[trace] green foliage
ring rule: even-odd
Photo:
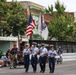
[[[67,12],[65,12],[65,8],[64,5],[59,3],[59,2],[58,0],[55,4],[56,13],[53,9],[54,9],[53,5],[52,5],[45,9],[45,12],[51,15],[52,16],[52,20],[50,20],[50,22],[48,26],[50,39],[54,38],[53,37],[57,39],[57,40],[70,41],[75,41],[73,40],[73,36],[74,32],[73,34],[74,30],[74,24],[73,26],[74,19],[72,15],[71,15]]]
[[[3,37],[6,33],[7,36],[11,34],[14,36],[17,36],[19,32],[20,35],[24,35],[25,33],[25,29],[27,25],[27,20],[25,16],[25,12],[23,7],[22,7],[21,3],[20,3],[16,1],[12,1],[11,3],[4,2],[0,2],[0,29],[3,34]],[[4,0],[2,0],[2,1],[3,1]]]
[[[6,0],[0,0],[0,2],[6,2]]]
[[[4,33],[2,34],[4,35],[6,31],[7,30],[8,30],[7,17],[7,7],[6,2],[2,0],[0,3],[0,32]]]
[[[9,7],[8,13],[9,12],[7,16],[7,22],[9,25],[13,35],[16,36],[18,35],[18,33],[22,35],[24,35],[26,26],[27,25],[27,21],[24,14],[25,14],[24,9],[20,3],[16,2],[11,2],[8,7]]]
[[[32,39],[36,40],[35,39],[37,40],[42,39],[40,40],[45,40],[38,34],[33,34]]]
[[[76,40],[76,21],[75,21],[73,27],[74,31],[73,34],[73,38],[75,42]]]

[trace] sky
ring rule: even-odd
[[[63,3],[66,9],[66,11],[71,12],[76,12],[76,0],[59,0],[59,1],[62,5]],[[54,6],[56,1],[58,0],[16,0],[19,1],[30,1],[41,5],[47,8],[48,6],[52,4]],[[6,0],[9,1],[13,1],[11,0]]]

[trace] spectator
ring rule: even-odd
[[[0,67],[3,67],[4,64],[3,59],[2,61],[0,57]]]
[[[10,48],[9,48],[6,53],[6,57],[8,58],[8,54],[10,53]]]
[[[9,67],[11,59],[11,54],[9,52],[8,54],[7,60],[8,64]]]
[[[4,64],[4,66],[7,66],[7,60],[6,53],[3,53],[2,58],[1,56],[1,60],[3,60]]]
[[[73,49],[71,49],[72,54],[73,53]]]
[[[58,48],[58,52],[57,50],[58,55],[62,56],[63,50],[62,52],[61,48]]]
[[[63,50],[62,52],[61,48],[58,48],[57,54],[60,56],[60,60],[62,60],[62,56]]]
[[[16,55],[18,53],[18,49],[16,45],[13,45],[13,47],[11,51],[10,51],[12,55]]]
[[[66,50],[68,54],[69,52],[68,48],[67,50]]]

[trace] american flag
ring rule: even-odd
[[[26,34],[27,36],[31,36],[33,34],[33,30],[36,25],[34,19],[33,20],[32,16],[30,12],[29,22],[28,23],[28,27],[26,29]]]

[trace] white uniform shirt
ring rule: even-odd
[[[32,55],[35,55],[39,50],[37,47],[32,47]]]
[[[47,48],[42,48],[41,46],[40,51],[40,56],[44,56],[45,53],[46,55],[47,51],[48,53]]]
[[[55,50],[49,50],[48,52],[48,56],[53,57],[55,57],[54,53],[55,54],[57,54]]]
[[[24,49],[23,51],[23,55],[27,55],[31,53],[29,49]]]

